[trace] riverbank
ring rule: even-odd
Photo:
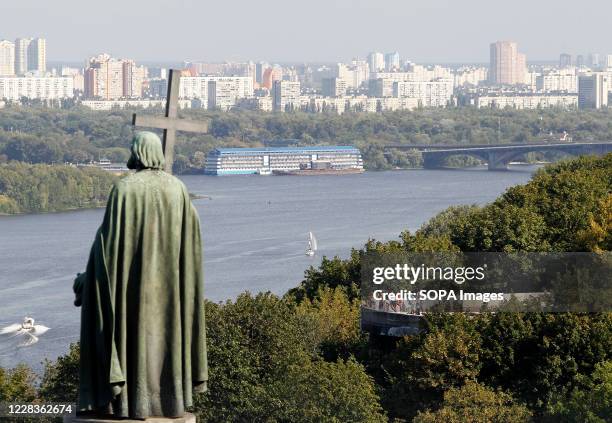
[[[78,168],[70,166],[55,166],[39,164],[33,165],[20,162],[11,162],[0,166],[0,214],[7,215],[30,213],[44,213],[102,207],[104,206],[113,183],[118,178],[111,173],[97,168]]]

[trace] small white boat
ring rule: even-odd
[[[46,326],[34,324],[35,322],[33,318],[26,316],[21,324],[17,323],[3,328],[0,331],[0,335],[9,335],[13,337],[20,337],[25,340],[18,346],[29,346],[38,342],[40,336],[47,332],[50,329]]]
[[[318,248],[317,240],[312,232],[309,232],[308,245],[308,247],[306,251],[306,255],[311,257],[314,256]]]
[[[260,175],[264,175],[265,176],[272,175],[272,172],[270,168],[259,168],[257,172],[259,176]]]

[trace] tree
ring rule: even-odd
[[[444,400],[441,407],[434,411],[427,410],[418,414],[412,422],[416,423],[525,423],[531,421],[531,412],[523,405],[516,403],[510,394],[499,391],[495,391],[474,381],[470,381],[460,388],[453,387],[444,393]]]
[[[575,388],[567,398],[558,402],[551,407],[550,414],[552,421],[570,422],[601,423],[609,422],[612,418],[612,361],[606,361],[597,364],[591,378],[585,378],[585,389]]]
[[[334,423],[355,422],[382,423],[387,421],[380,405],[373,380],[368,376],[363,367],[352,358],[346,361],[328,362],[321,360],[314,360],[290,366],[284,378],[280,379],[277,388],[284,407],[280,413],[282,421],[300,423]]]
[[[333,360],[340,356],[346,356],[363,340],[359,322],[360,314],[360,303],[359,299],[350,300],[344,290],[339,287],[334,288],[323,287],[313,300],[306,298],[296,308],[296,314],[303,321],[303,325],[313,327],[307,332],[315,338],[309,343],[316,345],[325,358]]]
[[[12,369],[6,370],[0,366],[0,402],[31,402],[35,400],[36,396],[36,391],[35,386],[36,376],[28,366],[21,364]]]
[[[39,389],[39,395],[47,401],[58,402],[75,402],[78,394],[79,368],[79,361],[80,349],[78,343],[74,343],[69,346],[69,351],[66,355],[58,357],[55,362],[46,360],[44,364],[44,371],[41,383]]]

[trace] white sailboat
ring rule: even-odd
[[[306,255],[309,256],[314,256],[318,248],[317,241],[313,233],[309,231],[308,246],[308,247],[306,251]]]

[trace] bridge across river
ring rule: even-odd
[[[429,169],[442,168],[447,158],[454,155],[467,155],[476,157],[486,162],[489,170],[506,170],[509,163],[526,153],[535,152],[557,151],[576,156],[585,155],[601,155],[612,152],[612,142],[558,142],[536,143],[508,144],[452,145],[386,145],[384,150],[410,150],[415,149],[422,152],[424,167]]]

